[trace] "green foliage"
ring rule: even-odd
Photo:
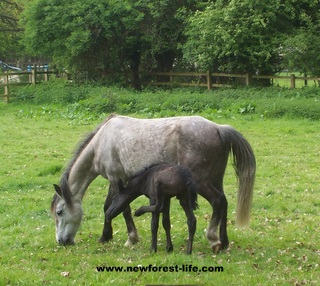
[[[98,0],[82,1],[76,1],[65,3],[58,0],[50,1],[46,0],[42,0],[31,3],[24,12],[24,21],[26,31],[24,41],[30,52],[35,52],[53,57],[55,63],[61,68],[68,69],[70,73],[81,72],[87,72],[90,78],[100,77],[107,71],[113,71],[118,65],[118,69],[123,67],[123,63],[121,55],[132,43],[131,36],[137,32],[137,22],[141,18],[138,10],[133,10],[131,6],[127,2],[117,1],[102,1]],[[66,8],[70,13],[65,13]]]
[[[208,70],[228,72],[246,72],[253,73],[258,71],[262,74],[271,74],[277,71],[278,52],[276,48],[280,40],[279,22],[283,20],[287,16],[282,13],[282,6],[278,0],[268,1],[256,1],[248,0],[246,1],[215,1],[214,4],[210,5],[203,11],[199,11],[189,18],[186,33],[188,40],[184,48],[186,58],[191,62],[195,62],[201,70]]]
[[[6,58],[11,59],[15,56],[21,56],[21,46],[19,43],[21,36],[21,30],[19,29],[18,22],[19,15],[22,9],[22,5],[21,5],[20,1],[11,0],[7,1],[0,0],[0,43],[0,60],[5,60]]]
[[[163,90],[146,90],[142,92],[136,92],[130,89],[114,87],[108,87],[97,85],[78,85],[57,79],[38,85],[33,85],[22,87],[17,87],[12,91],[13,95],[12,101],[46,105],[53,104],[65,106],[58,115],[71,120],[89,124],[90,120],[102,118],[108,113],[129,114],[136,114],[140,116],[155,117],[174,116],[178,114],[210,114],[212,119],[221,117],[234,118],[241,116],[269,118],[289,117],[294,118],[305,118],[315,120],[320,119],[320,90],[316,87],[308,87],[293,90],[279,87],[257,88],[235,88],[221,89],[210,91],[184,88]],[[39,114],[52,113],[52,110],[43,107],[39,110],[34,109],[28,112],[22,112],[23,116],[35,116]]]
[[[320,44],[320,35],[319,30],[320,24],[316,25],[316,26],[298,29],[294,36],[287,38],[282,49],[284,56],[284,65],[291,71],[298,71],[303,72],[309,75],[316,76],[320,75],[320,57],[317,48]]]
[[[195,63],[198,69],[228,72],[272,74],[289,67],[293,71],[307,72],[314,75],[319,75],[318,67],[319,63],[317,51],[319,44],[319,16],[318,1],[285,2],[278,0],[264,0],[254,1],[250,0],[242,1],[235,0],[231,1],[214,1],[203,10],[198,11],[188,18],[185,33],[188,41],[183,45],[184,55],[189,62]]]
[[[59,0],[40,0],[28,5],[23,14],[22,22],[25,27],[25,36],[23,41],[30,53],[43,54],[52,57],[55,64],[61,69],[67,69],[73,76],[97,80],[106,77],[110,80],[119,81],[122,75],[122,81],[135,82],[140,64],[145,71],[158,66],[162,68],[166,66],[171,69],[174,58],[178,53],[177,46],[183,30],[181,15],[176,18],[177,11],[182,7],[186,8],[183,3],[166,0],[158,1],[109,1],[94,0],[63,2]],[[195,1],[188,1],[188,7]],[[66,9],[70,13],[63,13]],[[129,76],[130,72],[134,75]]]
[[[131,0],[124,1],[106,0],[63,1],[57,0],[46,0],[28,1],[12,0],[0,2],[0,42],[0,58],[27,54],[37,58],[46,57],[52,60],[51,64],[61,70],[67,70],[74,80],[81,82],[102,80],[141,89],[141,76],[139,72],[180,70],[187,71],[199,70],[226,71],[234,73],[247,73],[274,74],[280,70],[286,69],[318,75],[319,60],[317,53],[319,42],[319,4],[317,0],[286,1],[278,0],[211,1]],[[259,80],[257,84],[268,85],[269,81]],[[20,42],[20,31],[24,32]],[[19,18],[21,26],[16,26]],[[21,47],[21,41],[26,48]]]

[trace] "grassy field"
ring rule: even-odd
[[[174,251],[168,255],[165,251],[165,233],[160,227],[158,253],[150,253],[150,215],[134,218],[142,241],[130,249],[123,246],[126,240],[126,230],[123,218],[119,216],[114,221],[114,238],[112,242],[102,245],[98,243],[103,224],[102,208],[108,185],[106,180],[99,178],[90,186],[83,201],[85,215],[74,246],[63,247],[56,244],[54,234],[54,222],[48,209],[54,192],[51,184],[59,182],[62,169],[68,162],[77,143],[86,133],[92,130],[107,113],[95,115],[93,98],[66,104],[42,101],[34,102],[30,98],[14,101],[10,105],[0,104],[0,212],[1,216],[0,231],[0,285],[111,285],[145,285],[149,284],[180,285],[319,285],[319,260],[320,256],[319,211],[320,141],[319,120],[310,120],[304,114],[315,114],[318,96],[303,96],[281,96],[272,89],[272,93],[254,100],[248,95],[255,91],[238,91],[238,96],[230,96],[216,103],[221,108],[213,107],[208,102],[206,108],[196,110],[197,100],[190,109],[177,106],[177,95],[171,94],[166,106],[155,111],[149,102],[141,94],[137,95],[136,106],[145,100],[146,110],[139,108],[139,113],[129,109],[129,103],[121,102],[123,110],[114,102],[121,112],[127,107],[134,117],[150,117],[183,114],[200,114],[218,123],[229,124],[244,134],[253,147],[257,161],[257,172],[250,229],[241,230],[235,226],[235,213],[237,181],[231,165],[227,169],[225,180],[225,190],[229,203],[228,231],[231,244],[228,250],[215,255],[210,251],[205,235],[211,209],[206,201],[199,199],[200,208],[196,211],[197,225],[193,254],[189,256],[185,254],[187,227],[184,214],[177,201],[173,200],[171,212]],[[179,266],[213,267],[222,266],[224,271],[207,272],[180,271],[176,272],[154,271],[138,272],[98,272],[96,266],[114,266],[119,267],[150,266]],[[300,117],[290,113],[282,114],[273,110],[296,105],[303,111]],[[142,197],[133,202],[132,209],[138,207],[147,200]],[[132,98],[131,91],[118,91]],[[162,95],[154,92],[154,98]],[[280,101],[286,106],[278,106]]]

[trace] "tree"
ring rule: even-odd
[[[148,10],[145,14],[145,18],[142,24],[143,37],[148,46],[145,56],[146,58],[146,70],[165,71],[170,71],[172,68],[174,63],[182,57],[182,53],[180,46],[184,43],[185,39],[183,33],[186,19],[197,7],[197,1],[192,0],[184,1],[174,0],[176,1],[168,0],[155,1],[153,0],[142,0],[143,3],[147,3]],[[147,63],[147,61],[149,64],[149,68]]]
[[[234,0],[228,1],[218,0],[207,7],[204,11],[200,11],[190,18],[185,32],[188,39],[184,49],[184,54],[187,59],[197,65],[199,69],[216,71],[229,72],[272,74],[278,70],[279,66],[279,61],[278,48],[281,42],[281,36],[286,28],[287,16],[281,12],[283,6],[279,0]]]
[[[76,0],[71,3],[59,0],[38,0],[28,6],[24,13],[23,22],[25,29],[24,42],[29,52],[44,54],[52,57],[54,62],[58,67],[67,69],[75,75],[81,73],[93,79],[98,79],[102,76],[118,80],[125,77],[136,88],[140,87],[139,72],[141,66],[151,69],[155,68],[170,70],[178,53],[177,47],[183,31],[182,20],[175,16],[181,7],[188,7],[195,0],[181,1],[176,1],[163,0],[159,1],[145,0],[129,0],[125,1],[107,0]]]
[[[290,70],[296,72],[306,73],[315,76],[320,76],[320,56],[318,51],[320,44],[320,5],[319,1],[312,0],[299,1],[296,5],[295,14],[293,11],[293,22],[291,32],[285,38],[280,52],[283,54],[284,66]]]
[[[0,43],[1,41],[0,50],[0,59],[8,57],[13,56],[13,54],[18,53],[18,46],[19,37],[21,30],[18,26],[18,17],[21,11],[21,7],[18,3],[13,0],[0,0]]]
[[[90,0],[66,2],[59,0],[41,0],[32,3],[25,11],[23,21],[25,28],[25,33],[24,42],[30,53],[44,54],[52,57],[55,64],[60,68],[64,68],[75,75],[84,74],[90,78],[97,79],[103,76],[117,77],[119,72],[127,69],[128,62],[133,49],[137,50],[136,46],[139,33],[137,22],[139,22],[143,15],[126,2],[109,0],[110,1],[94,0]]]

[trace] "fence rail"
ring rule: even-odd
[[[242,80],[244,84],[248,86],[252,84],[253,79],[260,80],[271,80],[269,81],[278,80],[290,80],[290,88],[296,88],[296,81],[301,80],[305,81],[303,82],[306,86],[308,81],[320,82],[320,77],[296,76],[295,74],[287,75],[260,75],[240,74],[218,73],[214,73],[208,72],[204,73],[184,72],[152,72],[147,74],[154,79],[147,83],[148,85],[167,86],[201,86],[205,87],[209,90],[215,87],[230,87],[231,83],[227,83],[231,79],[238,79]],[[182,77],[195,78],[192,80],[187,82],[183,82],[179,81],[178,77]],[[226,83],[220,83],[221,81],[225,81]]]
[[[3,88],[3,94],[0,94],[0,97],[4,98],[4,100],[7,104],[9,102],[10,94],[10,87],[13,86],[23,85],[30,84],[35,84],[44,81],[48,81],[49,79],[49,75],[54,73],[54,72],[47,69],[40,68],[36,66],[32,66],[34,67],[29,71],[23,72],[11,72],[1,73],[0,76],[0,88],[4,87]]]
[[[205,73],[187,72],[151,72],[146,75],[154,79],[147,81],[147,85],[166,86],[198,86],[205,87],[209,90],[213,88],[224,87],[229,87],[233,84],[230,84],[231,79],[239,79],[244,84],[248,86],[252,84],[253,79],[260,80],[290,80],[290,88],[296,88],[296,82],[303,80],[306,86],[308,81],[312,81],[320,83],[320,77],[296,76],[295,74],[287,75],[260,75],[240,74],[219,73],[203,72]],[[24,72],[0,73],[0,88],[3,87],[4,93],[0,95],[7,102],[9,101],[10,93],[10,87],[19,85],[34,84],[40,82],[49,80],[49,75],[55,73],[46,69],[40,69],[40,67],[34,66],[31,71]],[[28,80],[20,81],[24,76]],[[16,76],[19,80],[13,80]]]

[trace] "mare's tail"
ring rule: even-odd
[[[250,218],[250,214],[252,202],[253,190],[256,168],[256,162],[254,154],[252,149],[250,145],[246,139],[237,131],[231,127],[226,125],[222,125],[219,127],[219,131],[221,138],[225,145],[230,146],[230,153],[232,150],[233,158],[233,164],[237,175],[239,179],[238,199],[237,206],[237,224],[240,226],[244,226],[248,225]]]
[[[196,210],[199,206],[197,200],[197,186],[196,184],[191,177],[189,177],[186,185],[189,195],[189,200],[192,210]]]

